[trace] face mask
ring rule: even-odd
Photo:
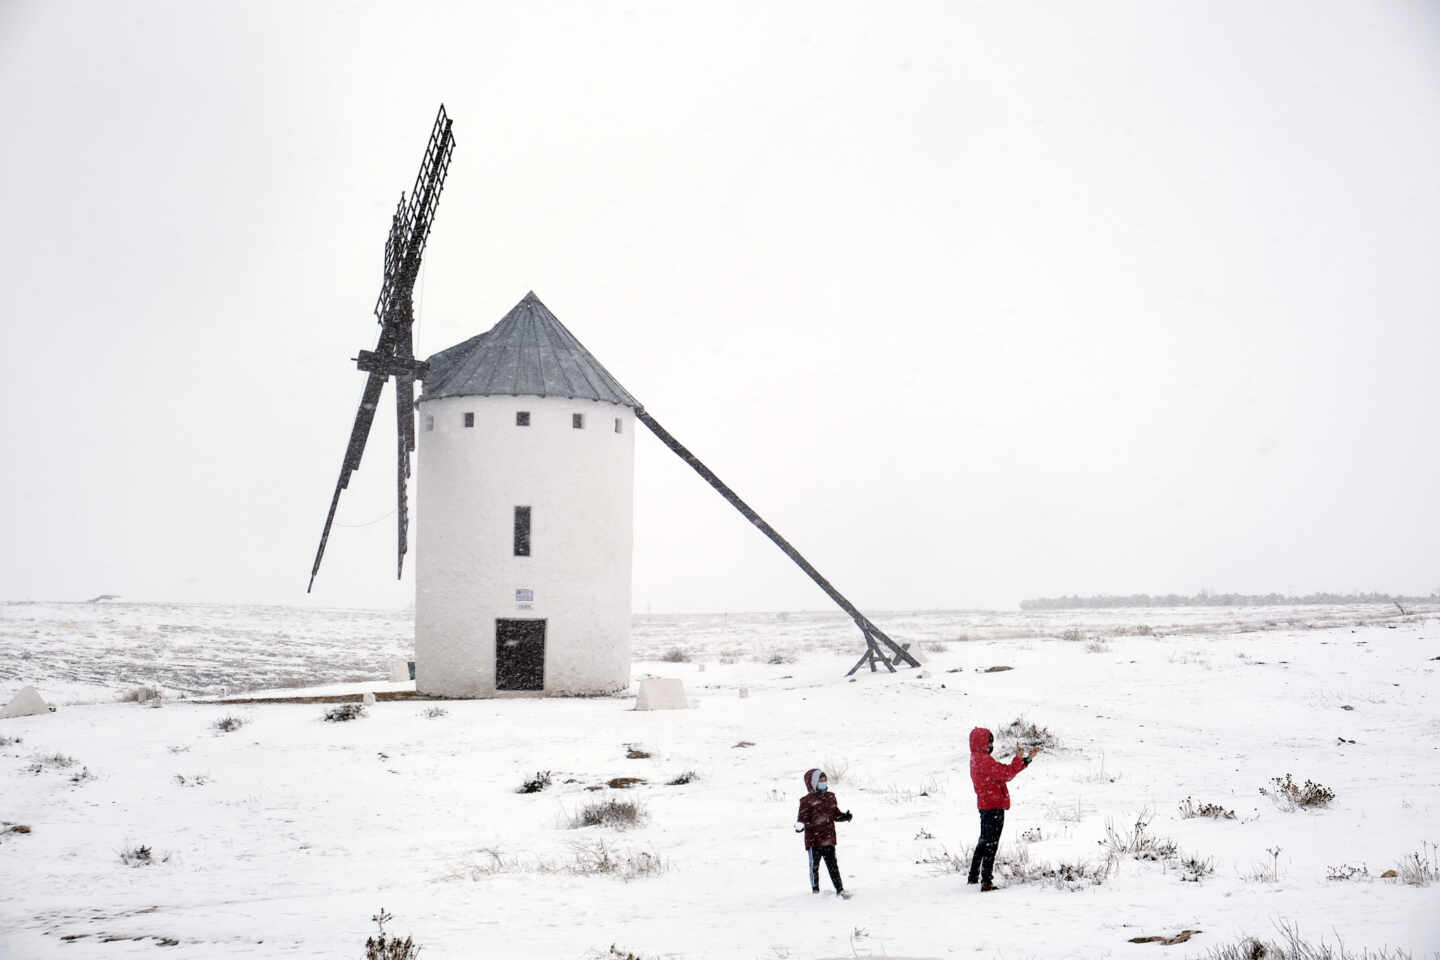
[[[825,781],[821,781],[817,786],[817,790],[820,792],[824,792],[828,791],[828,783]]]

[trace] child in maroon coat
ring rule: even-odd
[[[993,734],[988,729],[977,727],[970,732],[969,743],[971,752],[970,772],[980,814],[981,830],[969,870],[968,884],[981,883],[981,891],[994,891],[993,867],[1004,822],[1004,811],[1011,806],[1007,783],[1028,765],[1040,749],[1035,746],[1026,757],[1017,745],[1015,758],[1008,764],[1003,764],[993,758]]]
[[[836,837],[834,822],[849,822],[854,816],[849,812],[840,812],[835,796],[828,791],[828,779],[823,771],[810,768],[804,776],[807,793],[800,801],[795,828],[796,832],[803,832],[807,855],[812,893],[819,893],[819,864],[823,858],[837,896],[848,899],[850,895],[844,889],[835,853]]]

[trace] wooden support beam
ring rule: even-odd
[[[867,649],[865,656],[847,675],[853,674],[868,658],[873,672],[876,659],[894,673],[892,662],[880,649],[877,640],[890,648],[896,661],[904,661],[914,667],[920,667],[919,662],[871,622],[856,608],[786,540],[690,451],[667,431],[642,408],[636,408],[636,417],[650,429],[660,440],[698,473],[748,520],[770,539],[794,562],[843,610],[852,618],[866,639]]]

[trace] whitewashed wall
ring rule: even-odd
[[[587,400],[509,396],[443,398],[419,403],[416,526],[416,680],[418,692],[473,697],[514,695],[494,688],[496,619],[546,619],[544,696],[607,692],[626,687],[630,676],[630,643],[634,416],[628,408]],[[531,556],[513,556],[514,506],[531,506]],[[525,609],[515,598],[517,589],[533,589],[533,602]],[[515,413],[529,410],[530,426],[516,426]],[[571,427],[574,413],[586,416],[583,430]],[[463,426],[464,413],[474,413],[474,427]]]

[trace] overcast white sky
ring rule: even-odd
[[[414,583],[393,578],[393,421],[385,405],[338,518],[338,526],[312,596],[303,590],[363,379],[348,358],[376,340],[372,309],[392,207],[412,182],[438,103],[448,106],[458,143],[418,288],[417,353],[423,357],[487,329],[532,288],[618,379],[863,609],[1009,607],[1025,597],[1073,592],[1384,590],[1425,594],[1440,587],[1440,278],[1440,7],[1433,2],[608,4],[130,3],[0,0],[0,306],[4,326],[1,598],[81,599],[103,591],[147,598],[405,606]],[[826,608],[821,591],[651,435],[637,436],[634,601],[636,611]]]

